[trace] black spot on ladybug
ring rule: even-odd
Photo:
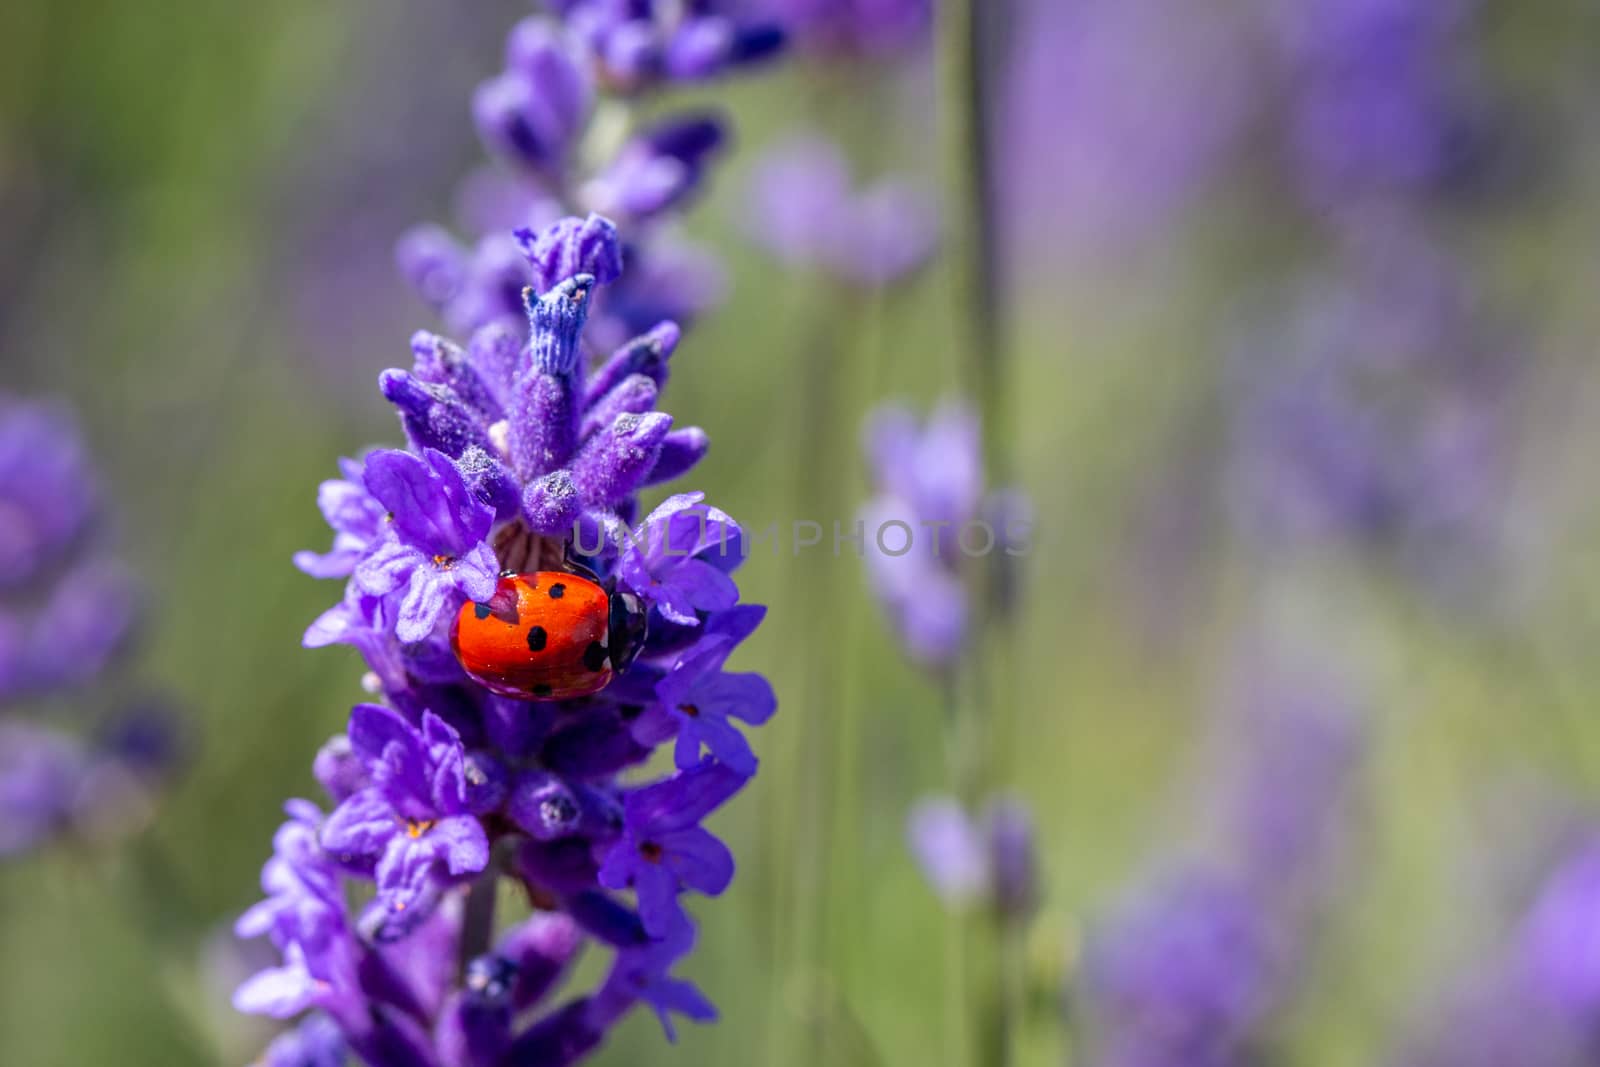
[[[587,647],[583,655],[583,663],[588,670],[595,672],[602,670],[607,665],[607,650],[597,642],[591,642]]]
[[[551,599],[561,599],[564,595],[566,586],[562,583],[557,582],[550,587],[548,594]]]
[[[546,647],[547,639],[547,632],[543,627],[535,625],[530,628],[527,635],[527,644],[531,652],[540,652]]]
[[[480,620],[488,618],[492,613],[492,608],[490,604],[481,602],[474,605],[474,613],[476,618]]]
[[[549,697],[553,692],[553,688],[549,684],[539,683],[532,686],[532,695],[537,698],[542,698]]]

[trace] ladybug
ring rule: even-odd
[[[590,577],[563,570],[502,574],[490,601],[464,603],[451,629],[451,645],[466,674],[496,694],[524,700],[557,700],[586,696],[600,691],[636,657],[646,632],[646,610],[638,598],[626,593],[612,592]]]

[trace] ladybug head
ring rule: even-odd
[[[641,650],[647,634],[648,608],[639,598],[629,593],[617,591],[612,593],[610,600],[609,635],[608,641],[611,661],[614,670],[621,671],[631,664]]]

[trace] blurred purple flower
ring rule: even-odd
[[[1519,941],[1523,964],[1533,986],[1544,1000],[1574,1019],[1594,1019],[1600,1012],[1600,839],[1588,841],[1572,853],[1548,879],[1523,924]]]
[[[1237,524],[1246,536],[1263,545],[1290,548],[1339,542],[1387,549],[1432,580],[1485,570],[1499,536],[1498,514],[1508,474],[1507,408],[1515,390],[1514,361],[1501,357],[1477,320],[1466,286],[1443,256],[1400,228],[1380,237],[1361,235],[1341,261],[1342,270],[1293,286],[1238,346],[1228,384],[1235,408],[1231,496]]]
[[[824,55],[845,55],[876,57],[921,43],[928,37],[933,15],[931,0],[762,0],[762,9],[784,27],[802,47]]]
[[[604,84],[620,92],[634,93],[665,81],[698,82],[774,56],[785,42],[781,28],[770,20],[748,17],[744,4],[727,0],[697,0],[687,5],[658,0],[637,0],[621,4],[611,0],[558,0],[550,5],[561,14],[570,33],[588,52]]]
[[[555,182],[560,182],[568,157],[588,121],[593,106],[594,88],[582,55],[558,25],[541,18],[527,18],[512,30],[507,41],[505,72],[479,86],[472,100],[472,115],[482,141],[497,156]]]
[[[62,734],[16,722],[0,721],[0,806],[7,814],[0,826],[0,859],[26,852],[68,827],[76,809],[78,793],[87,771],[88,756],[77,743]]]
[[[1479,109],[1468,50],[1459,46],[1475,4],[1465,0],[1272,0],[1265,5],[1269,36],[1278,51],[1289,93],[1287,152],[1296,176],[1313,206],[1337,205],[1384,192],[1425,191],[1452,177]]]
[[[1073,261],[1094,266],[1106,252],[1134,248],[1169,234],[1227,166],[1251,111],[1253,89],[1246,28],[1234,7],[1216,7],[1198,21],[1183,0],[1084,0],[1074,3],[1034,0],[1019,6],[1018,27],[1010,33],[1014,54],[1004,70],[1000,104],[1005,121],[997,124],[997,171],[1001,212],[1015,256],[1030,264]]]
[[[75,548],[98,508],[98,489],[78,428],[67,410],[56,404],[29,403],[0,394],[0,589],[19,586],[33,580]]]
[[[837,146],[818,136],[799,136],[770,149],[752,179],[744,227],[754,241],[784,263],[823,271],[842,280],[881,288],[909,276],[931,258],[938,240],[938,216],[930,196],[911,185],[891,177],[859,192],[853,186],[847,163]]]
[[[586,186],[582,198],[598,212],[643,221],[682,206],[700,185],[709,161],[721,148],[727,137],[722,121],[714,115],[688,115],[661,122],[633,137]]]
[[[1091,941],[1084,979],[1094,1064],[1137,1067],[1212,1065],[1230,1067],[1247,1062],[1272,1021],[1297,992],[1303,979],[1305,952],[1316,922],[1337,889],[1327,863],[1362,754],[1359,710],[1319,679],[1258,656],[1251,658],[1242,711],[1229,733],[1228,753],[1236,758],[1219,774],[1221,844],[1212,860],[1181,860],[1139,891]]]
[[[1600,945],[1600,841],[1592,839],[1580,842],[1549,875],[1503,951],[1450,988],[1426,1011],[1390,1062],[1406,1067],[1491,1067],[1512,1062],[1521,1067],[1579,1067],[1593,1060],[1594,1019],[1600,1007],[1600,970],[1595,954]]]
[[[912,658],[933,667],[947,666],[959,656],[966,643],[968,607],[963,575],[974,557],[1015,550],[1028,524],[1026,509],[1013,493],[984,491],[978,422],[971,412],[959,405],[947,403],[921,424],[910,411],[893,405],[879,408],[868,422],[865,445],[873,482],[879,493],[862,509],[868,569],[875,590]]]
[[[1366,738],[1360,724],[1361,712],[1349,685],[1328,674],[1270,669],[1253,663],[1235,700],[1241,705],[1240,739],[1228,748],[1231,764],[1221,776],[1224,830],[1241,876],[1286,898],[1293,892],[1318,889],[1330,880],[1324,863],[1330,856],[1346,800],[1365,755]]]
[[[344,1067],[348,1060],[348,1051],[342,1035],[334,1022],[323,1014],[313,1014],[307,1016],[300,1024],[276,1038],[264,1051],[259,1067]]]
[[[1036,905],[1039,889],[1033,825],[1026,807],[1014,798],[1000,797],[989,801],[980,820],[974,820],[954,798],[940,796],[923,799],[913,806],[907,822],[907,839],[923,874],[942,902],[952,910],[962,910],[982,902],[990,903],[1001,916],[1016,919],[1028,918]]]
[[[1091,1063],[1111,1067],[1225,1067],[1247,1062],[1246,1049],[1264,1020],[1286,994],[1283,951],[1267,913],[1251,893],[1224,877],[1196,871],[1169,878],[1144,893],[1090,945],[1084,978],[1094,1023]]]
[[[944,903],[953,908],[964,908],[980,898],[989,890],[989,872],[987,858],[978,832],[959,803],[952,798],[940,797],[922,800],[913,807],[908,818],[908,838],[914,855],[922,869],[924,876]]]
[[[991,883],[995,906],[1002,915],[1024,917],[1030,915],[1037,906],[1041,889],[1038,865],[1036,830],[1028,807],[1016,798],[1003,796],[990,801],[985,813],[985,825],[990,861]]]
[[[8,705],[101,683],[133,633],[139,598],[133,575],[107,552],[98,521],[99,491],[76,421],[64,405],[27,401],[0,394],[0,802],[11,816],[0,834],[0,858],[10,858],[63,835],[98,841],[127,836],[147,824],[154,798],[180,758],[170,709],[155,704],[119,703],[100,719],[100,736],[81,737],[21,719]]]

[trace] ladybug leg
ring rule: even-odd
[[[563,547],[562,569],[587,578],[610,592],[610,588],[603,582],[600,575],[592,568],[575,556],[570,543],[566,543]]]
[[[530,570],[564,570],[567,550],[565,541],[549,537],[532,537],[533,544]]]

